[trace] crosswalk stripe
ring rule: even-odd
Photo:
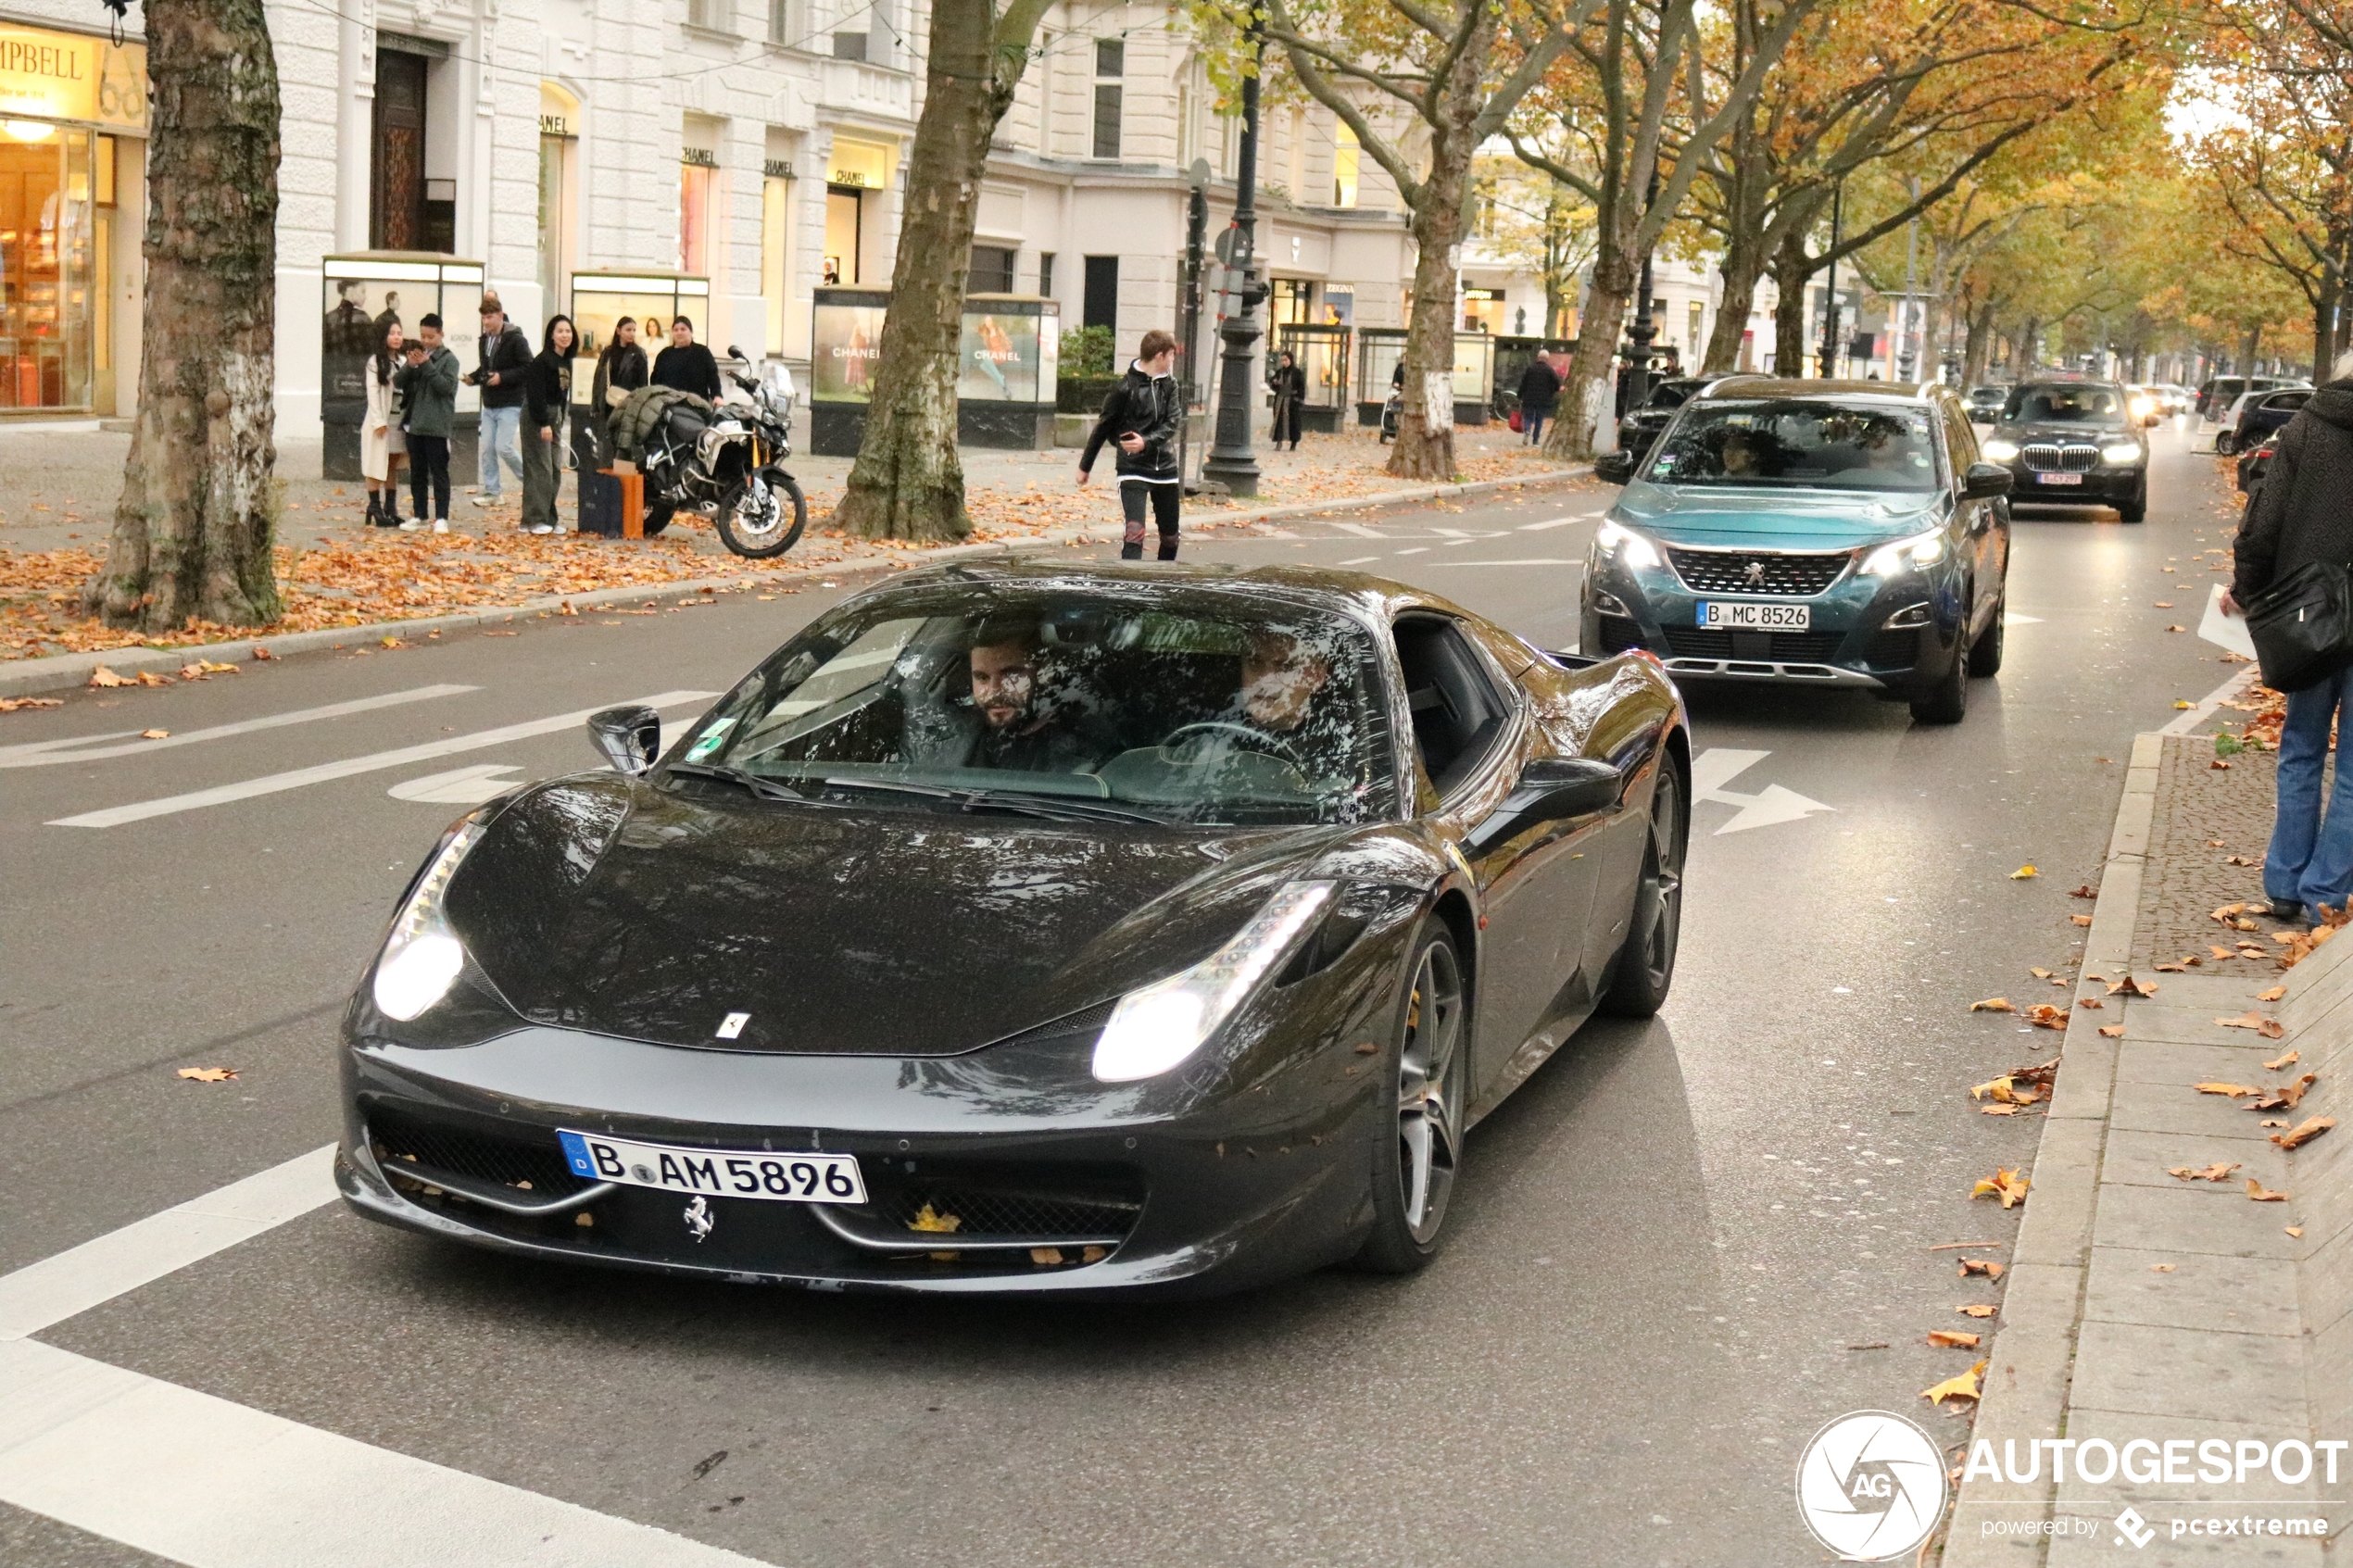
[[[73,763],[132,753],[148,754],[200,742],[364,712],[409,703],[476,691],[478,687],[463,684],[434,684],[179,733],[155,740],[136,738],[142,732],[127,731],[17,745],[0,748],[0,770]],[[110,741],[126,744],[99,745]]]

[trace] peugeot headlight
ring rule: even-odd
[[[1092,1073],[1102,1083],[1128,1082],[1164,1073],[1190,1058],[1230,1015],[1283,960],[1328,904],[1337,887],[1332,882],[1296,882],[1282,886],[1236,935],[1194,967],[1126,995],[1093,1047]]]
[[[1945,546],[1943,530],[1933,530],[1881,546],[1867,558],[1862,571],[1869,575],[1894,576],[1909,570],[1931,564],[1944,557]]]
[[[1982,443],[1981,451],[1985,459],[1998,463],[2007,463],[2018,458],[2020,449],[2016,443],[2005,439],[1994,438]]]
[[[458,828],[431,862],[395,921],[375,971],[372,991],[376,1008],[387,1017],[405,1022],[420,1016],[445,997],[460,971],[465,955],[462,944],[447,924],[442,909],[443,897],[458,867],[484,833],[482,825],[470,820]]]
[[[2137,444],[2130,442],[2120,442],[2105,445],[2101,450],[2101,457],[2106,463],[2122,465],[2137,462],[2142,456],[2141,449]]]
[[[1603,556],[1617,556],[1628,565],[1639,569],[1656,568],[1662,560],[1655,545],[1641,534],[1613,521],[1604,521],[1596,533],[1596,547]]]

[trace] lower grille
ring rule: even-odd
[[[2046,444],[2031,444],[2023,448],[2021,457],[2027,468],[2038,471],[2086,471],[2095,467],[2098,459],[2098,448],[2090,445]]]
[[[1825,663],[1832,660],[1844,638],[1843,633],[1736,633],[1725,630],[1692,627],[1668,627],[1666,634],[1674,657],[1789,663]]]
[[[1915,664],[1918,660],[1919,632],[1916,629],[1882,630],[1872,634],[1865,653],[1865,663],[1878,667],[1904,667]]]
[[[1771,596],[1809,596],[1821,593],[1843,572],[1851,558],[1844,552],[1830,554],[1797,554],[1699,551],[1671,548],[1667,552],[1678,576],[1694,592]]]
[[[1141,1204],[1106,1197],[1061,1194],[1012,1187],[990,1187],[950,1180],[936,1182],[909,1181],[897,1192],[877,1200],[875,1207],[914,1243],[946,1248],[1007,1239],[1045,1242],[1124,1238],[1136,1222]]]
[[[1637,622],[1629,618],[1604,615],[1599,618],[1602,653],[1612,655],[1644,647],[1644,641]]]
[[[436,1172],[511,1187],[526,1182],[535,1197],[555,1199],[582,1190],[591,1184],[573,1174],[553,1135],[482,1129],[421,1116],[406,1109],[380,1106],[367,1111],[367,1123],[373,1142],[381,1148],[381,1162],[388,1172],[416,1174],[425,1180]]]

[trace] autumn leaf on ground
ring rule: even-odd
[[[2008,875],[2011,880],[2020,880],[2033,878],[2039,875],[2038,868],[2032,864],[2024,864]]]
[[[2034,1104],[2039,1098],[2031,1087],[2021,1091],[2015,1074],[2006,1074],[1971,1087],[1969,1091],[1972,1099],[1982,1099],[1989,1097],[1998,1104],[2019,1106]]]
[[[2238,956],[2233,950],[2216,945],[2209,944],[2209,952],[2216,960],[2225,960]]]
[[[2060,1058],[2055,1057],[2038,1065],[2029,1067],[2014,1068],[2008,1075],[2018,1084],[2028,1084],[2047,1086],[2054,1083]]]
[[[2195,708],[2196,705],[2185,699],[2176,699],[2174,706],[2175,710],[2187,710]]]
[[[2257,1179],[2249,1178],[2246,1182],[2246,1197],[2250,1201],[2264,1202],[2284,1202],[2292,1196],[2286,1192],[2268,1190]]]
[[[2031,1183],[2011,1168],[1999,1168],[1994,1177],[1980,1179],[1972,1189],[1971,1197],[1994,1196],[2006,1210],[2025,1200]]]
[[[87,684],[93,687],[110,689],[123,686],[132,684],[128,679],[117,673],[107,666],[99,665],[93,671]]]
[[[226,1068],[183,1068],[177,1070],[176,1075],[182,1079],[205,1083],[214,1083],[233,1080],[238,1076],[236,1070]]]
[[[2198,1082],[2194,1086],[2198,1093],[2233,1097],[2250,1097],[2261,1095],[2264,1091],[2257,1087],[2237,1085],[2218,1081]]]
[[[2153,997],[2159,988],[2157,984],[2138,981],[2128,973],[2108,986],[2108,994],[2112,995],[2121,993],[2128,996]]]
[[[2175,607],[2173,603],[2169,601],[2152,601],[2154,608],[2171,608]]]
[[[2253,1030],[2267,1038],[2277,1039],[2284,1036],[2284,1028],[2275,1020],[2265,1017],[2251,1009],[2246,1013],[2234,1018],[2215,1017],[2214,1022],[2218,1026]]]
[[[1964,1258],[1958,1261],[1960,1276],[1965,1277],[1979,1275],[1991,1279],[1999,1279],[2007,1269],[2007,1265],[1994,1261]]]
[[[169,738],[170,732],[165,729],[152,728],[141,732],[139,738],[152,740],[159,740],[165,738]]]
[[[1963,1331],[1935,1330],[1928,1333],[1927,1341],[1931,1347],[1947,1348],[1974,1348],[1981,1343],[1982,1337],[1980,1334]]]
[[[2165,1273],[2169,1273],[2175,1272],[2177,1265],[2171,1263],[2160,1263],[2150,1266],[2150,1272]]]
[[[2030,973],[2036,978],[2047,980],[2054,978],[2054,972],[2041,967],[2030,967]]]
[[[2186,633],[2187,627],[2178,624],[2169,624],[2166,628],[2167,633]]]
[[[2006,1116],[2016,1115],[2020,1108],[2018,1104],[2004,1103],[1979,1107],[1980,1113],[1988,1115]]]
[[[2156,972],[2179,973],[2186,973],[2188,966],[2198,961],[2195,958],[2171,963],[2158,963],[2154,966]]]
[[[255,661],[269,661],[279,658],[266,646],[261,645],[254,645],[250,651],[250,658]]]
[[[1957,1309],[1962,1313],[1977,1319],[1991,1319],[1997,1314],[1998,1307],[1989,1304],[1965,1304]]]
[[[1980,1399],[1978,1380],[1989,1362],[1982,1359],[1968,1371],[1924,1390],[1921,1396],[1938,1408],[1947,1399],[1976,1400]]]
[[[2241,901],[2224,905],[2209,912],[2209,918],[2226,925],[2232,924],[2238,917],[2244,914],[2247,907],[2245,902]]]
[[[34,697],[14,698],[0,697],[0,714],[23,710],[58,708],[62,706],[62,699]]]
[[[2262,1111],[2297,1109],[2304,1095],[2317,1081],[2317,1075],[2308,1072],[2292,1083],[2276,1086],[2250,1105],[2248,1109]]]
[[[2218,758],[2209,761],[2208,765],[2209,771],[2230,771],[2233,765],[2228,761]]]
[[[2125,1026],[2120,1023],[2111,1025],[2102,1025],[2097,1032],[2103,1036],[2113,1038],[2121,1037],[2125,1031]]]
[[[2258,993],[2257,999],[2263,1002],[2276,1001],[2284,997],[2285,986],[2281,985]],[[2296,1060],[2296,1053],[2292,1051],[2282,1061],[2291,1062]]]
[[[2283,1228],[2286,1234],[2293,1237],[2300,1238],[2304,1232],[2302,1226],[2287,1226]]]
[[[2272,1134],[2270,1140],[2284,1149],[2292,1150],[2326,1132],[2335,1124],[2334,1118],[2316,1117],[2309,1119],[2289,1132]]]
[[[2089,884],[2080,885],[2077,889],[2070,891],[2069,897],[2076,898],[2088,899],[2096,898],[2097,895],[2095,890]]]
[[[2093,922],[2092,917],[2087,915],[2072,915],[2070,919],[2073,924],[2082,927],[2089,927]]]
[[[2028,1010],[2023,1016],[2034,1026],[2056,1030],[2066,1030],[2069,1010],[2051,1004],[2036,1004]]]
[[[1969,1011],[1974,1012],[1983,1011],[2015,1013],[2018,1009],[2006,997],[1997,997],[1975,1002],[1970,1005]]]
[[[2203,1169],[2186,1166],[2169,1169],[2169,1174],[2184,1181],[2198,1180],[2220,1183],[2228,1179],[2231,1174],[2241,1167],[2238,1163],[2215,1162]]]

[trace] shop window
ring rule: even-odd
[[[773,160],[762,182],[761,219],[761,290],[765,309],[765,348],[771,355],[786,352],[787,303],[790,285],[790,216],[792,182],[789,176],[773,172],[778,166]]]
[[[1466,288],[1461,291],[1463,331],[1499,333],[1503,331],[1505,306],[1504,290],[1492,288]]]
[[[1341,123],[1336,127],[1334,157],[1333,206],[1343,209],[1355,207],[1358,203],[1359,177],[1361,163],[1361,147],[1356,134],[1347,124]]]
[[[1116,332],[1118,320],[1119,268],[1117,256],[1088,256],[1084,258],[1084,292],[1081,324],[1088,327],[1101,326]]]
[[[821,276],[826,286],[856,286],[862,282],[860,258],[862,247],[862,192],[859,187],[828,186],[826,200],[825,247]]]
[[[1270,323],[1277,325],[1298,325],[1307,323],[1314,320],[1313,312],[1315,283],[1309,280],[1276,278],[1272,282],[1272,293],[1269,303]]]
[[[79,408],[90,405],[91,332],[96,263],[91,135],[44,121],[9,119],[0,139],[0,408]]]
[[[538,271],[544,308],[549,315],[562,309],[570,274],[573,266],[572,238],[575,224],[575,194],[572,165],[579,104],[572,94],[553,83],[543,83],[541,89],[537,228]]]
[[[679,270],[692,276],[710,276],[710,232],[714,169],[709,162],[691,160],[682,162],[679,219]]]
[[[1012,294],[1014,289],[1014,270],[1018,251],[1013,248],[977,245],[972,247],[966,294]]]

